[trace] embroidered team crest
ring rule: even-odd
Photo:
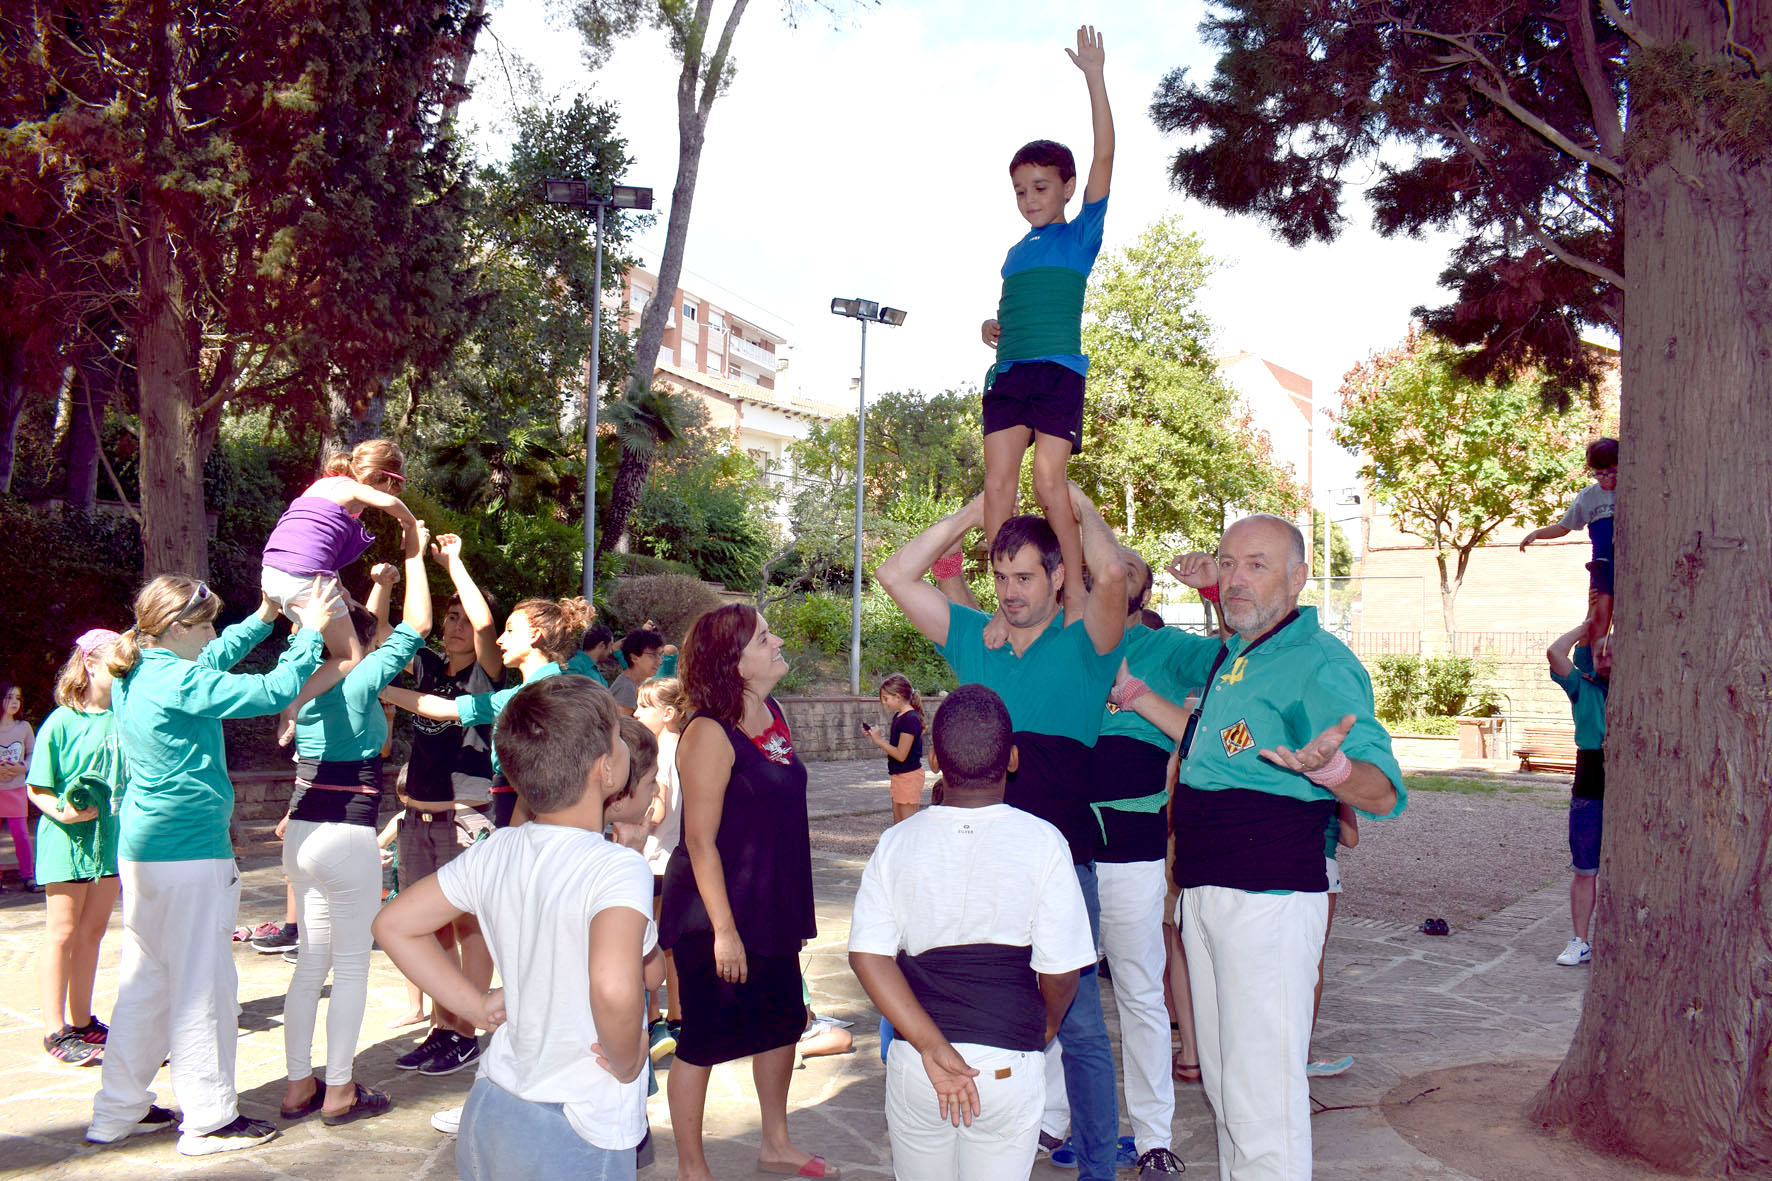
[[[1237,722],[1221,731],[1220,735],[1227,757],[1232,757],[1255,746],[1255,742],[1245,719]]]

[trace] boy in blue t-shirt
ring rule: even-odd
[[[1579,493],[1558,523],[1532,530],[1519,542],[1522,551],[1534,541],[1556,539],[1582,527],[1587,529],[1592,549],[1592,560],[1586,565],[1590,575],[1589,598],[1589,618],[1585,626],[1585,645],[1593,648],[1610,631],[1613,612],[1613,530],[1618,470],[1618,440],[1603,436],[1590,442],[1586,449],[1586,464],[1596,481]]]
[[[1086,359],[1081,350],[1081,318],[1087,279],[1100,248],[1114,152],[1114,131],[1103,79],[1104,45],[1092,25],[1078,28],[1076,51],[1066,51],[1085,77],[1091,105],[1093,150],[1082,210],[1075,222],[1066,222],[1065,207],[1076,189],[1076,165],[1070,149],[1047,139],[1025,144],[1012,158],[1009,169],[1019,210],[1032,229],[1008,251],[1002,270],[1003,286],[997,316],[981,325],[982,341],[996,350],[997,360],[986,375],[982,414],[985,457],[984,517],[987,546],[1007,519],[1014,515],[1022,460],[1031,440],[1034,450],[1034,492],[1041,509],[1057,534],[1065,567],[1064,604],[1067,620],[1082,619],[1084,596],[1080,531],[1070,507],[1066,478],[1067,459],[1081,447]],[[960,573],[938,565],[938,578]],[[957,554],[942,560],[957,567]]]
[[[1570,896],[1574,935],[1556,961],[1562,966],[1578,966],[1592,959],[1588,935],[1596,899],[1597,872],[1603,819],[1605,707],[1611,664],[1609,636],[1592,648],[1580,642],[1591,624],[1585,623],[1556,639],[1547,651],[1552,680],[1570,697],[1577,755],[1569,818],[1569,837],[1573,875]]]

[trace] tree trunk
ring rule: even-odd
[[[1681,1172],[1749,1174],[1772,1167],[1772,894],[1768,894],[1772,767],[1772,603],[1766,584],[1772,565],[1772,470],[1764,451],[1772,430],[1772,199],[1772,167],[1704,149],[1691,134],[1670,137],[1668,159],[1630,174],[1624,227],[1625,299],[1613,693],[1608,708],[1608,818],[1602,853],[1592,975],[1581,1021],[1566,1058],[1534,1106],[1537,1119],[1565,1124],[1594,1147],[1632,1153]],[[1629,15],[1664,44],[1693,39],[1698,63],[1722,61],[1724,12],[1662,0],[1637,0]],[[1738,5],[1738,36],[1759,39],[1755,48],[1765,62],[1767,5]],[[1632,136],[1649,112],[1633,62]],[[1696,99],[1677,106],[1703,120],[1706,108]]]
[[[1441,551],[1435,554],[1440,577],[1440,593],[1442,609],[1442,620],[1448,645],[1455,644],[1456,629],[1455,620],[1455,601],[1462,582],[1462,575],[1455,577],[1448,569],[1447,556]]]
[[[187,347],[181,316],[182,292],[165,218],[156,210],[147,217],[145,239],[138,256],[145,260],[140,275],[138,342],[140,394],[140,477],[145,575],[151,577],[168,572],[207,578],[207,538],[202,471],[205,454],[201,417],[196,408],[196,369]]]
[[[68,394],[70,407],[65,454],[65,479],[63,497],[67,509],[85,513],[91,513],[96,502],[100,449],[102,445],[100,430],[106,400],[102,391],[104,382],[110,375],[94,356],[88,355],[75,367]]]
[[[644,490],[654,453],[624,450],[611,490],[609,502],[597,548],[598,555],[610,552],[625,533],[626,523]]]

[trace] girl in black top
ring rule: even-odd
[[[677,763],[682,793],[682,839],[666,869],[659,942],[674,952],[680,985],[682,1026],[667,1087],[681,1179],[710,1178],[700,1135],[711,1066],[750,1055],[761,1114],[760,1170],[814,1177],[837,1175],[822,1160],[797,1148],[787,1136],[786,1101],[796,1041],[806,1025],[798,950],[815,933],[804,765],[795,756],[788,728],[769,692],[787,670],[779,640],[753,608],[732,603],[696,620],[684,645],[680,674],[693,715],[680,740]]]
[[[887,754],[893,820],[895,824],[916,814],[921,801],[925,778],[922,764],[924,721],[920,698],[906,676],[894,673],[882,682],[879,692],[880,705],[892,716],[888,736],[883,739],[870,724],[863,723],[863,729],[869,739]]]

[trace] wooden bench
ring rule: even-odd
[[[1520,771],[1556,770],[1574,772],[1577,758],[1573,727],[1565,725],[1527,726],[1523,728],[1523,739],[1513,752],[1520,759]]]

